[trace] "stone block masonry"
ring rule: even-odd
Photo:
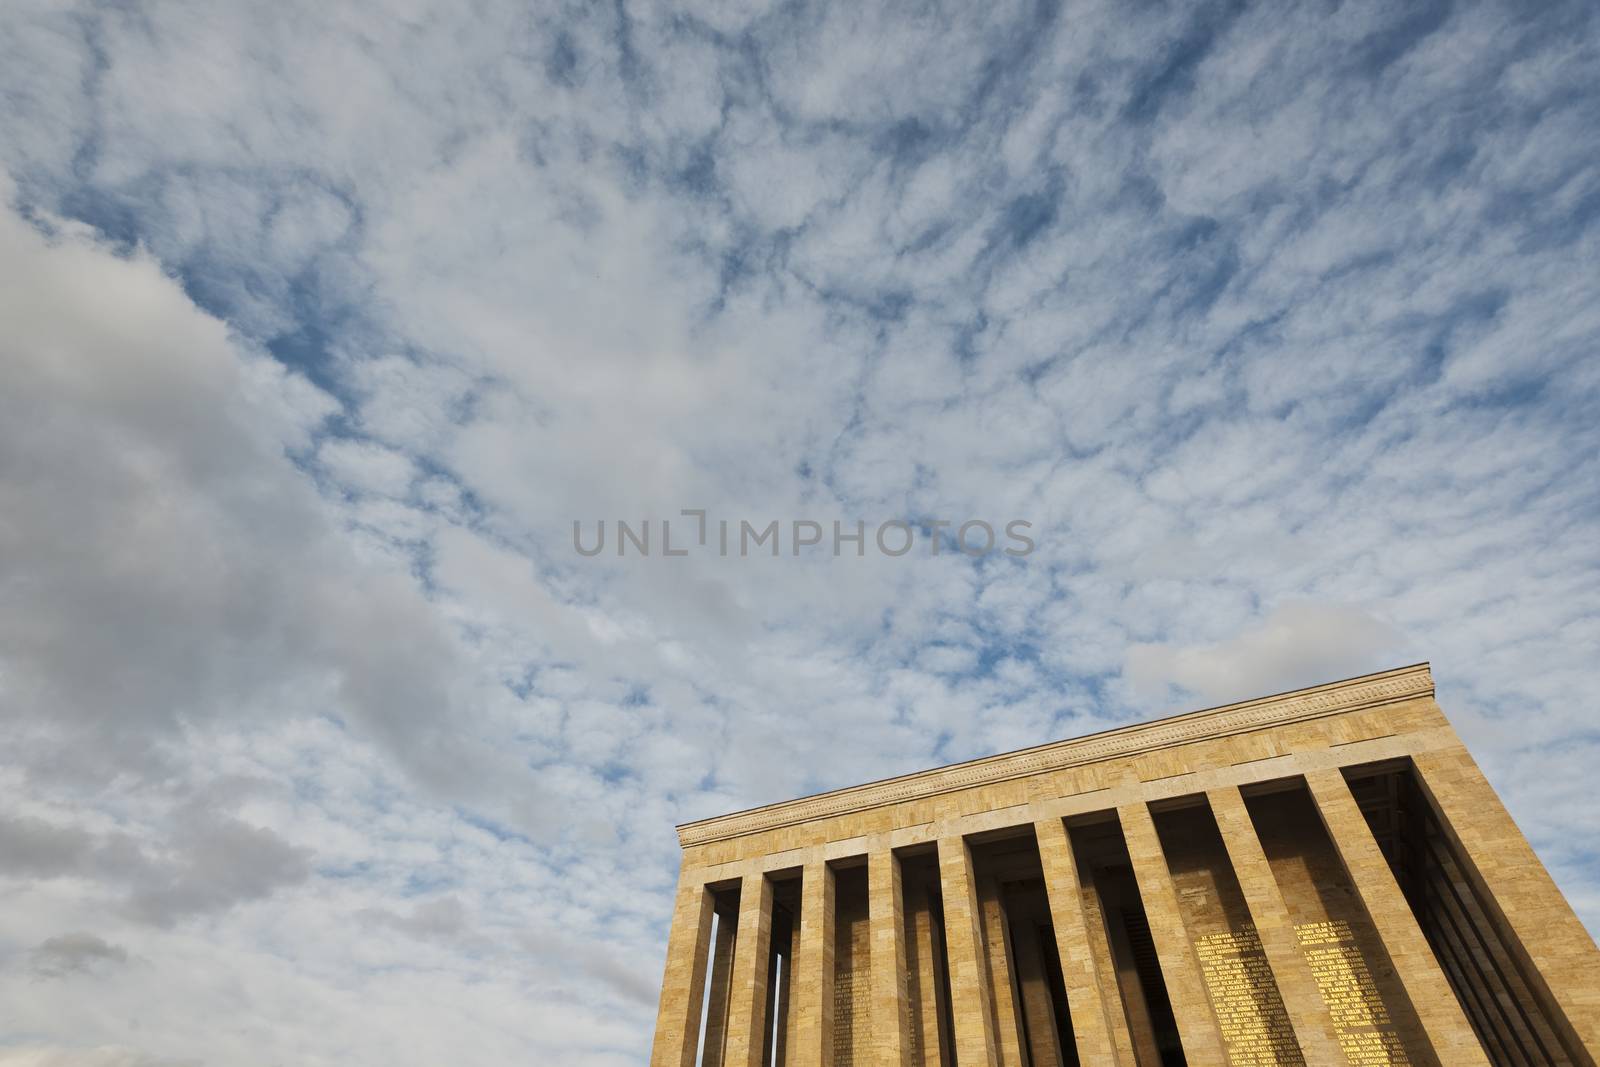
[[[1600,953],[1437,706],[1429,666],[1421,664],[1095,734],[681,825],[682,858],[651,1067],[1400,1067],[1596,1067],[1600,1051]]]

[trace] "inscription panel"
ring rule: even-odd
[[[836,973],[834,989],[834,1014],[835,1024],[832,1039],[833,1056],[836,1067],[852,1067],[854,1061],[856,1002],[856,991],[853,971],[842,970]]]
[[[1297,937],[1330,1013],[1343,1050],[1351,1067],[1410,1067],[1410,1060],[1348,921],[1339,919],[1296,925]]]
[[[1296,1067],[1305,1063],[1254,925],[1247,924],[1234,931],[1209,935],[1196,940],[1194,944],[1232,1067]]]
[[[871,1031],[870,1008],[870,930],[865,867],[836,873],[836,905],[834,1002],[832,1046],[834,1067],[856,1067],[869,1061]]]

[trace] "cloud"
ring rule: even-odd
[[[458,898],[447,896],[435,900],[418,903],[407,913],[402,914],[387,910],[375,910],[369,914],[374,921],[419,938],[455,938],[466,929],[466,915],[464,906]]]
[[[541,957],[566,960],[577,974],[594,978],[617,990],[629,1000],[638,1005],[652,1007],[658,1002],[659,988],[653,960],[647,961],[636,958],[622,957],[602,947],[584,943],[556,933],[530,933],[520,939],[520,945],[528,951]]]
[[[120,829],[97,833],[65,821],[48,821],[31,816],[0,820],[0,844],[7,846],[0,868],[0,877],[15,879],[91,879],[120,893],[122,909],[140,921],[164,925],[184,917],[221,911],[306,880],[310,872],[311,850],[289,844],[273,831],[215,812],[179,808],[159,824],[138,835]]]
[[[1205,645],[1131,644],[1127,651],[1126,678],[1136,691],[1147,698],[1166,699],[1170,687],[1209,703],[1222,703],[1291,689],[1404,664],[1411,644],[1397,628],[1352,605],[1285,603],[1253,627],[1226,641]]]
[[[405,456],[393,450],[371,444],[335,439],[323,442],[318,458],[340,485],[357,490],[395,497],[405,497],[415,476],[414,467]]]
[[[77,827],[55,825],[32,816],[0,817],[0,868],[11,876],[51,877],[76,869],[83,861],[89,850],[92,840],[89,834]]]
[[[354,551],[291,458],[337,408],[331,398],[230,334],[224,323],[200,311],[147,253],[113,254],[81,226],[6,213],[0,271],[7,384],[0,421],[0,499],[10,519],[0,531],[0,576],[20,606],[0,624],[0,668],[24,745],[50,746],[34,759],[35,769],[89,775],[159,757],[159,748],[182,724],[295,710],[349,716],[435,787],[470,791],[493,780],[497,753],[436,726],[457,707],[463,659],[451,632],[405,574]],[[361,487],[404,491],[403,461],[375,446],[329,447],[326,460]]]
[[[126,950],[95,935],[83,932],[74,932],[49,938],[37,945],[30,954],[31,967],[35,976],[46,979],[61,978],[76,974],[92,973],[126,963],[129,957]]]
[[[182,829],[182,853],[173,863],[142,865],[135,875],[135,887],[127,904],[134,916],[163,925],[187,915],[202,914],[265,896],[281,888],[304,881],[310,873],[310,851],[290,844],[271,831],[235,820],[200,819]]]
[[[151,1057],[135,1049],[122,1046],[108,1046],[78,1048],[59,1046],[35,1046],[20,1048],[0,1049],[0,1063],[8,1067],[198,1067],[199,1060],[174,1060]]]

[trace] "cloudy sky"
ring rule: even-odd
[[[1446,708],[1592,930],[1600,927],[1600,821],[1591,802],[1600,738],[1600,18],[1593,4],[1307,3],[684,4],[8,2],[0,42],[0,1065],[58,1066],[640,1064],[645,1060],[676,867],[675,822],[1184,709],[1429,658]],[[868,522],[868,552],[770,554],[578,555],[572,523],[676,519],[674,541],[689,541],[683,508],[734,521]],[[1030,521],[1032,554],[878,553],[869,532],[884,520]]]

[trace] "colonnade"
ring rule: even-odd
[[[763,847],[686,848],[670,937],[651,1067],[1250,1067],[1257,1064],[1452,1067],[1596,1067],[1600,1032],[1600,953],[1453,732],[1433,724],[1427,731],[1356,737],[1303,752],[1216,762],[1153,778],[1131,774],[1060,797],[1036,783],[1005,789],[1014,803],[991,807],[934,799],[912,820],[866,816],[798,824],[753,841]]]

